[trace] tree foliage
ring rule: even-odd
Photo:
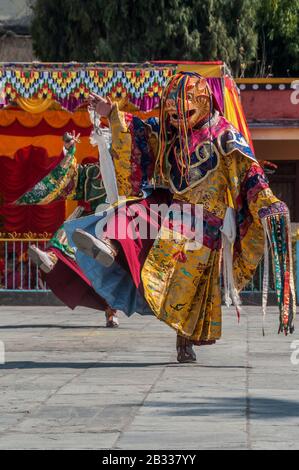
[[[299,74],[299,0],[264,0],[259,2],[257,27],[259,35],[259,74],[264,75],[272,72],[277,75]]]
[[[32,27],[32,35],[35,52],[42,61],[93,61],[136,62],[151,60],[224,60],[238,77],[246,73],[267,74],[269,65],[274,72],[283,74],[289,68],[294,72],[298,71],[299,41],[299,0],[115,0],[36,0],[33,4],[34,17]]]
[[[33,14],[32,31],[33,44],[34,50],[39,59],[46,61],[91,61],[97,59],[96,52],[96,48],[99,38],[106,32],[102,18],[99,14],[102,1],[94,0],[38,0],[32,3]]]

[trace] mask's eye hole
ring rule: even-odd
[[[191,101],[192,101],[193,97],[194,96],[190,93],[187,94],[187,99]]]

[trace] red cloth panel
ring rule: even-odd
[[[16,154],[14,159],[3,156],[0,157],[0,195],[3,203],[0,207],[0,215],[2,219],[1,230],[8,232],[16,232],[20,233],[27,232],[41,233],[45,232],[52,233],[63,223],[65,216],[65,201],[59,201],[43,206],[16,206],[11,203],[32,187],[50,171],[58,162],[63,156],[53,157],[49,158],[45,149],[39,147],[29,146],[19,150]]]

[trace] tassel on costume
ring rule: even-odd
[[[264,261],[263,298],[263,319],[265,318],[267,302],[269,279],[268,242],[269,244],[272,258],[275,288],[278,302],[280,317],[278,333],[283,332],[285,335],[294,333],[294,321],[296,313],[296,306],[295,291],[293,269],[292,246],[291,239],[291,226],[288,212],[284,213],[272,214],[261,219],[262,220],[265,236]]]

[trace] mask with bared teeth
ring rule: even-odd
[[[163,93],[164,109],[164,116],[169,124],[177,128],[182,127],[184,122],[186,124],[188,129],[192,129],[207,118],[211,111],[210,99],[211,93],[206,79],[202,77],[192,76],[188,77],[183,88],[180,80],[180,76],[177,76],[168,84]]]

